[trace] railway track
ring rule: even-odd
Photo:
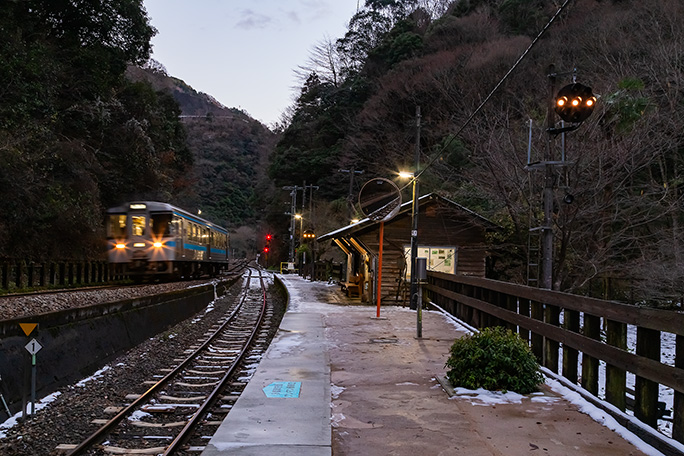
[[[221,320],[181,357],[175,359],[174,364],[143,385],[145,391],[126,396],[127,403],[104,410],[112,417],[95,420],[93,424],[100,427],[79,444],[61,444],[56,449],[69,455],[152,454],[172,455],[199,454],[207,443],[206,438],[214,433],[251,376],[251,365],[260,358],[268,343],[269,321],[272,311],[266,298],[266,286],[262,272],[249,268],[240,297]]]

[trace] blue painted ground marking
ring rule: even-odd
[[[274,382],[263,388],[264,392],[268,398],[298,398],[300,392],[301,386],[301,382]]]

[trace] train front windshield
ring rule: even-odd
[[[151,213],[152,227],[152,231],[154,236],[158,238],[161,237],[166,237],[171,235],[171,231],[172,213]]]
[[[125,238],[127,233],[126,232],[126,225],[127,218],[126,214],[116,214],[112,215],[109,215],[108,219],[107,228],[107,238]]]

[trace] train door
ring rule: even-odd
[[[183,254],[184,232],[184,227],[183,220],[179,217],[174,215],[173,222],[173,226],[174,228],[172,234],[174,238],[175,252],[175,259],[181,259]]]
[[[130,221],[129,219],[131,232],[130,232],[132,244],[131,267],[134,270],[142,270],[146,269],[148,258],[146,251],[147,244],[146,241],[149,236],[150,228],[147,213],[142,211],[132,211],[129,213]]]
[[[211,247],[209,240],[209,231],[208,229],[203,227],[202,230],[202,244],[204,247],[204,254],[202,258],[202,260],[207,261],[211,258],[211,255],[209,250]]]

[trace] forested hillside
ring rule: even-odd
[[[277,186],[308,183],[321,185],[320,197],[338,201],[319,223],[321,232],[345,222],[348,176],[338,172],[340,168],[364,169],[366,175],[393,178],[400,169],[412,168],[417,105],[421,107],[421,163],[432,165],[421,176],[421,192],[436,191],[496,221],[505,229],[495,239],[490,270],[492,276],[524,283],[528,230],[541,225],[541,175],[524,170],[528,160],[528,125],[532,120],[532,161],[539,161],[547,144],[548,67],[553,63],[558,72],[576,72],[577,81],[592,87],[599,100],[594,114],[576,131],[566,134],[565,153],[568,166],[556,168],[554,215],[554,288],[638,301],[680,302],[684,286],[682,257],[682,179],[684,151],[684,7],[680,0],[572,0],[526,57],[477,114],[470,117],[558,10],[560,3],[548,0],[464,0],[452,2],[370,0],[352,19],[346,36],[320,44],[302,71],[305,77],[288,125],[271,159],[270,174]],[[561,160],[560,136],[551,144],[555,160]],[[559,87],[572,82],[571,73],[558,77]],[[563,203],[566,193],[575,197],[571,204]]]
[[[4,1],[0,21],[0,119],[0,257],[33,260],[95,259],[103,257],[103,210],[129,200],[144,199],[166,201],[194,211],[201,209],[206,216],[229,227],[254,224],[260,207],[255,189],[259,182],[274,134],[241,111],[225,108],[208,95],[198,93],[183,82],[165,75],[161,66],[149,60],[151,37],[155,34],[140,0],[123,0],[74,2],[69,0]]]
[[[252,226],[258,221],[266,200],[256,196],[270,186],[266,175],[267,159],[275,144],[277,136],[262,124],[238,109],[225,107],[208,94],[200,93],[184,82],[168,75],[162,65],[151,61],[143,68],[129,67],[127,74],[131,80],[148,82],[155,90],[171,95],[178,103],[181,110],[182,124],[187,134],[187,144],[194,159],[194,164],[186,177],[192,191],[178,197],[177,203],[183,207],[198,208],[211,220],[232,229],[247,225]]]
[[[142,64],[149,59],[149,41],[155,31],[150,25],[139,0],[76,3],[66,0],[3,1],[0,28],[0,155],[0,256],[32,259],[100,257],[102,248],[103,208],[131,198],[169,199],[188,184],[182,178],[193,161],[185,142],[185,132],[178,119],[180,111],[172,97],[155,92],[149,85],[127,81],[123,75],[129,63]]]

